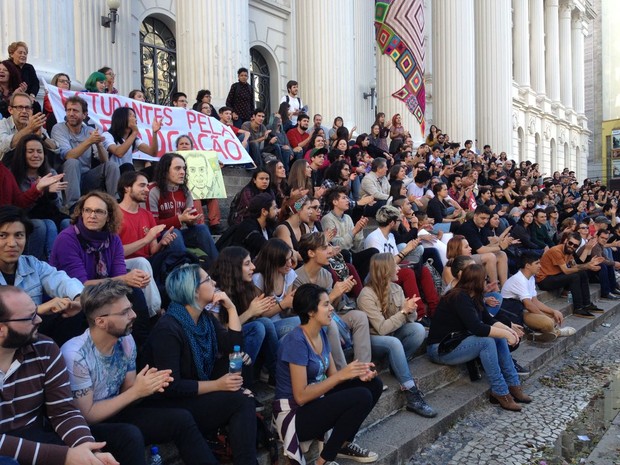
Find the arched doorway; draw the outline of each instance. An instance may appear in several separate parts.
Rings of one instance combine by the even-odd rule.
[[[169,105],[171,94],[177,91],[176,48],[176,40],[171,30],[161,21],[149,15],[141,24],[140,31],[141,75],[142,90],[148,102],[163,105]]]
[[[267,122],[271,113],[270,70],[267,61],[263,55],[254,46],[250,50],[250,56],[251,60],[250,65],[250,79],[254,92],[254,100],[255,108],[263,109],[265,113]]]

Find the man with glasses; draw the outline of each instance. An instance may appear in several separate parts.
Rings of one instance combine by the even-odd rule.
[[[37,335],[41,322],[35,302],[22,290],[12,286],[0,286],[0,419],[0,456],[15,457],[19,463],[55,465],[78,464],[119,465],[109,453],[98,452],[106,443],[96,443],[86,422],[71,397],[67,370],[57,345],[47,337]]]
[[[92,190],[104,187],[107,193],[114,197],[120,176],[119,165],[109,160],[109,155],[102,143],[104,139],[97,129],[93,129],[84,123],[88,114],[88,105],[85,100],[77,96],[67,98],[64,104],[66,116],[64,122],[56,124],[52,130],[52,137],[58,145],[60,159],[65,162],[61,165],[68,185],[66,192],[66,203],[68,207],[72,207],[82,195]],[[99,164],[92,165],[97,159]]]
[[[593,313],[602,313],[603,310],[593,305],[590,299],[590,291],[587,271],[600,271],[600,264],[604,261],[604,257],[594,257],[588,263],[579,264],[575,263],[575,252],[581,245],[581,238],[578,233],[570,233],[562,244],[549,248],[542,256],[540,262],[540,269],[536,275],[536,282],[540,289],[548,291],[561,290],[568,287],[572,294],[573,302],[573,314],[578,317],[592,319],[596,317]]]
[[[35,134],[42,138],[43,142],[44,148],[56,153],[58,148],[54,140],[50,139],[44,127],[46,123],[46,117],[43,113],[33,114],[33,105],[31,97],[27,94],[20,92],[15,92],[11,97],[9,104],[9,109],[10,117],[0,121],[0,158],[5,165],[9,166],[11,162],[14,150],[20,140],[25,136],[29,134]]]
[[[209,464],[215,462],[190,412],[183,409],[166,409],[165,413],[159,409],[140,406],[136,402],[166,389],[171,381],[171,370],[160,370],[146,366],[138,372],[136,368],[136,345],[130,333],[136,315],[127,296],[132,289],[120,281],[106,279],[92,286],[87,286],[81,296],[81,302],[89,327],[84,333],[67,341],[61,349],[68,370],[71,389],[74,399],[96,438],[106,442],[106,446],[122,464],[146,465],[144,450],[146,444],[174,441],[184,462],[188,464]]]

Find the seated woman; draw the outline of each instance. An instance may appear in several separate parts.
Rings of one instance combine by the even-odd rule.
[[[285,166],[280,160],[272,160],[266,163],[266,168],[270,176],[270,187],[275,197],[276,205],[280,209],[287,194],[288,190],[287,178]]]
[[[248,251],[241,247],[231,246],[223,249],[212,267],[211,276],[218,284],[219,289],[227,294],[237,309],[242,328],[245,351],[255,363],[260,353],[264,355],[265,365],[271,380],[275,383],[276,356],[278,345],[278,339],[273,320],[263,315],[267,310],[275,304],[275,297],[260,294],[252,282],[252,278],[255,268]],[[226,313],[220,313],[220,320],[224,323],[228,323]]]
[[[327,291],[316,284],[304,284],[298,288],[292,304],[301,321],[301,325],[296,327],[284,338],[278,351],[277,379],[273,413],[279,436],[283,443],[283,453],[296,463],[303,463],[302,442],[323,438],[328,429],[332,431],[315,463],[334,465],[337,457],[368,463],[376,461],[378,457],[376,453],[365,449],[353,442],[360,426],[377,402],[382,392],[382,383],[376,376],[373,364],[354,361],[341,370],[337,372],[330,351],[330,347],[324,328],[330,324],[333,310]]]
[[[11,97],[15,92],[25,92],[27,88],[27,83],[22,81],[21,75],[19,69],[14,64],[12,60],[0,61],[0,115],[4,118],[9,118],[11,115],[8,110]]]
[[[520,218],[510,231],[510,235],[514,238],[520,241],[520,245],[513,245],[508,248],[507,251],[513,259],[517,258],[514,253],[510,254],[511,251],[519,250],[528,250],[542,256],[545,250],[538,247],[531,239],[531,229],[534,218],[534,213],[530,210],[525,210],[520,216]]]
[[[66,188],[67,183],[62,180],[49,186],[30,208],[26,209],[35,229],[29,239],[26,253],[42,260],[49,259],[53,245],[59,231],[69,226],[69,217],[60,211],[62,199],[59,193]],[[45,152],[41,138],[34,134],[29,134],[21,138],[15,149],[11,170],[22,192],[28,191],[42,177],[50,173],[57,175],[55,171],[50,168],[45,158]]]
[[[311,232],[308,226],[310,219],[312,198],[305,196],[287,207],[288,211],[286,215],[287,219],[280,224],[274,232],[274,236],[284,241],[294,251],[295,257],[295,262],[299,265],[303,261],[298,251],[298,242],[304,234]]]
[[[166,314],[155,325],[144,348],[144,360],[150,366],[155,366],[162,370],[170,370],[173,380],[163,393],[155,395],[147,404],[161,408],[184,408],[191,412],[203,436],[213,433],[220,427],[227,426],[235,465],[254,465],[256,461],[256,423],[254,399],[246,395],[242,389],[243,377],[239,374],[229,374],[229,356],[235,345],[242,346],[241,324],[235,306],[225,292],[216,291],[216,283],[197,264],[182,266],[173,270],[166,280],[166,290],[172,302],[168,307]],[[228,330],[224,329],[214,314],[203,310],[209,304],[218,304],[228,315]],[[216,464],[217,460],[211,455],[209,462]]]
[[[122,220],[122,214],[116,200],[106,193],[98,191],[92,191],[79,199],[75,206],[71,221],[71,226],[61,232],[54,244],[50,259],[50,264],[65,272],[71,277],[79,279],[84,285],[96,284],[106,277],[122,281],[134,290],[129,298],[137,315],[132,333],[138,347],[142,346],[148,334],[149,322],[148,308],[142,289],[149,285],[154,285],[149,274],[137,268],[127,272],[122,243],[118,233]],[[57,332],[54,336],[48,334],[56,340],[62,340],[62,344],[70,338],[76,336],[85,329],[85,322],[82,312],[75,317],[64,321],[61,327],[54,328]],[[72,325],[67,324],[72,320]]]
[[[260,293],[275,298],[275,302],[261,314],[273,321],[279,340],[299,324],[299,318],[295,316],[287,316],[287,312],[292,306],[294,293],[293,284],[296,279],[294,253],[290,246],[280,239],[272,238],[267,241],[256,258],[255,262],[256,268],[252,280]]]
[[[427,342],[427,353],[432,362],[450,365],[458,365],[479,357],[491,384],[491,402],[500,404],[502,408],[519,412],[522,408],[515,401],[525,403],[531,402],[531,398],[523,392],[516,369],[510,354],[509,345],[515,345],[520,341],[516,331],[494,319],[484,308],[483,300],[485,276],[485,270],[481,265],[474,264],[465,268],[456,287],[443,297],[432,320]]]
[[[249,217],[249,208],[250,200],[256,195],[267,192],[273,195],[273,194],[270,188],[270,175],[265,169],[259,168],[253,171],[251,180],[241,190],[235,197],[231,205],[228,220],[229,226],[240,224],[245,219]]]
[[[451,273],[450,268],[450,260],[462,255],[471,256],[475,263],[483,265],[487,271],[487,275],[493,274],[496,263],[495,255],[493,253],[477,254],[472,254],[472,250],[466,238],[461,235],[455,235],[448,241],[446,254],[448,261],[447,265],[444,269],[442,276],[443,281],[447,284],[455,278]],[[489,273],[489,269],[492,269],[491,273]]]
[[[150,144],[145,143],[140,137],[135,112],[128,107],[119,107],[113,111],[109,130],[103,133],[104,140],[103,143],[104,148],[111,154],[110,160],[118,164],[121,172],[135,169],[133,165],[133,153],[140,151],[148,155],[157,156],[158,152],[158,139],[157,134],[161,127],[161,120],[153,117],[152,128],[152,136]]]
[[[428,418],[436,417],[437,412],[425,402],[423,395],[416,385],[408,365],[425,339],[425,328],[419,323],[415,322],[418,297],[406,299],[401,287],[394,282],[398,279],[399,268],[391,253],[381,253],[373,256],[371,260],[368,283],[361,292],[357,300],[358,307],[367,314],[369,320],[371,347],[373,354],[380,357],[388,357],[390,367],[406,396],[406,409]]]

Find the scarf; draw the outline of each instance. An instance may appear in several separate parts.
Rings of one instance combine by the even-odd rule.
[[[193,357],[194,363],[198,372],[198,377],[200,381],[209,380],[215,363],[216,356],[218,352],[216,332],[213,324],[207,312],[202,312],[196,325],[191,316],[184,306],[174,302],[169,305],[166,313],[170,315],[180,323],[184,332],[188,339]]]
[[[103,258],[103,251],[110,247],[110,233],[106,231],[93,231],[86,228],[81,217],[79,217],[77,223],[73,226],[82,247],[88,255],[93,255],[95,259],[95,279],[108,278],[108,272],[107,265]]]

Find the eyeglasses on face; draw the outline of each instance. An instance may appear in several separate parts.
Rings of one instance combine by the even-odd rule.
[[[33,325],[38,315],[36,311],[30,316],[25,318],[20,318],[8,319],[0,320],[0,323],[15,322],[25,322],[30,321]]]
[[[25,111],[32,111],[33,107],[32,106],[20,105],[14,105],[10,107],[20,112]]]
[[[105,210],[99,209],[84,208],[82,211],[85,216],[89,216],[94,214],[96,217],[100,217],[105,216],[109,213]]]
[[[570,242],[567,242],[567,247],[574,248],[575,248],[579,247],[580,243],[576,243],[572,242],[568,241]]]
[[[120,312],[103,314],[102,315],[98,315],[98,317],[118,316],[126,317],[133,311],[133,307],[131,307],[131,306],[126,308]]]
[[[205,283],[207,283],[211,281],[212,279],[208,274],[204,279],[199,282],[199,286]]]

